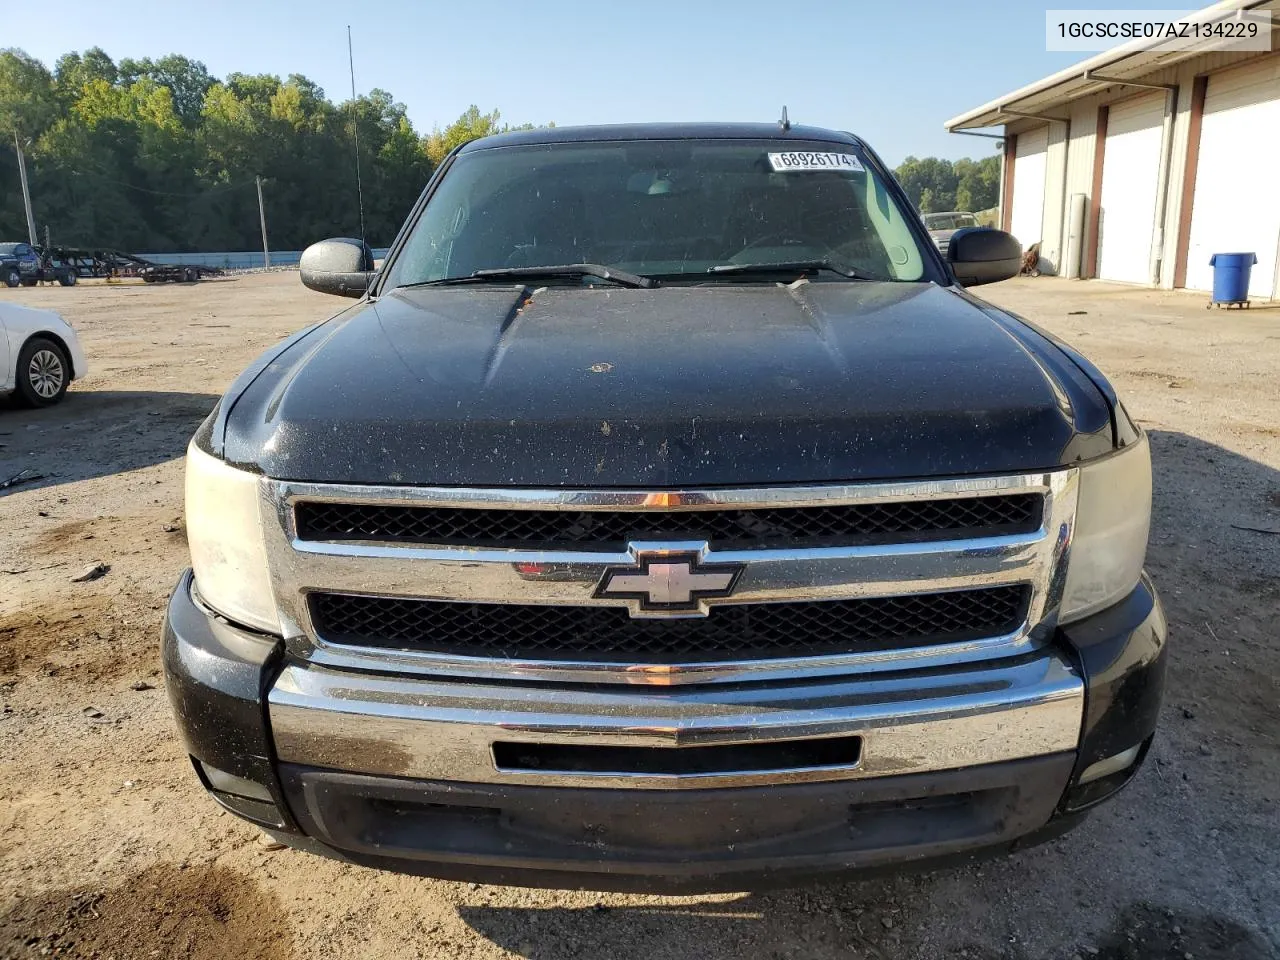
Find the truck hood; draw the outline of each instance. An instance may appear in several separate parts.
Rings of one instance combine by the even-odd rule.
[[[210,445],[227,459],[277,478],[309,481],[471,486],[686,487],[992,474],[1046,469],[1103,454],[1112,447],[1111,409],[1101,391],[1062,351],[1029,327],[961,291],[925,283],[800,283],[791,285],[724,284],[637,289],[606,287],[447,287],[404,289],[355,307],[301,335],[245,373],[225,399],[210,432]]]

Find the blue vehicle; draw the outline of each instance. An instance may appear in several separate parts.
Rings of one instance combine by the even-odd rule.
[[[55,264],[53,258],[47,256],[38,248],[23,242],[0,243],[0,277],[7,287],[32,286],[43,280],[56,281],[64,286],[73,286],[77,279],[77,272],[74,267],[63,264]]]

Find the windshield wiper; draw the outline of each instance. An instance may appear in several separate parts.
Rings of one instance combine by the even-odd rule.
[[[402,285],[408,287],[478,283],[507,279],[519,280],[564,277],[594,277],[631,288],[650,288],[658,285],[653,279],[593,263],[576,263],[572,264],[481,269],[469,275]]]
[[[834,273],[847,279],[870,280],[850,267],[827,258],[819,259],[776,262],[719,264],[708,268],[707,272],[714,274],[768,273],[803,274],[824,271]]]

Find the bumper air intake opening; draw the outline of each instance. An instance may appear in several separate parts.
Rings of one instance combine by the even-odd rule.
[[[284,829],[286,821],[267,786],[208,765],[193,756],[191,761],[202,783],[211,796],[222,806],[241,817],[264,826]]]
[[[536,743],[495,742],[492,747],[495,765],[500,772],[537,774],[558,773],[623,776],[707,776],[807,770],[818,768],[855,768],[860,759],[861,738],[845,736],[789,741],[707,746],[655,747]]]
[[[1062,812],[1070,813],[1083,811],[1111,797],[1130,782],[1142,765],[1153,741],[1154,735],[1144,741],[1134,750],[1130,749],[1086,768],[1074,787],[1068,791],[1061,804]],[[1084,779],[1090,772],[1094,774],[1092,779]]]

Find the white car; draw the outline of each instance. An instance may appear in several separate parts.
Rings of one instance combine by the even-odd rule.
[[[85,375],[87,371],[87,361],[74,329],[57,312],[30,308],[8,303],[0,303],[0,394],[11,393],[26,406],[48,406],[61,400],[70,382]]]

